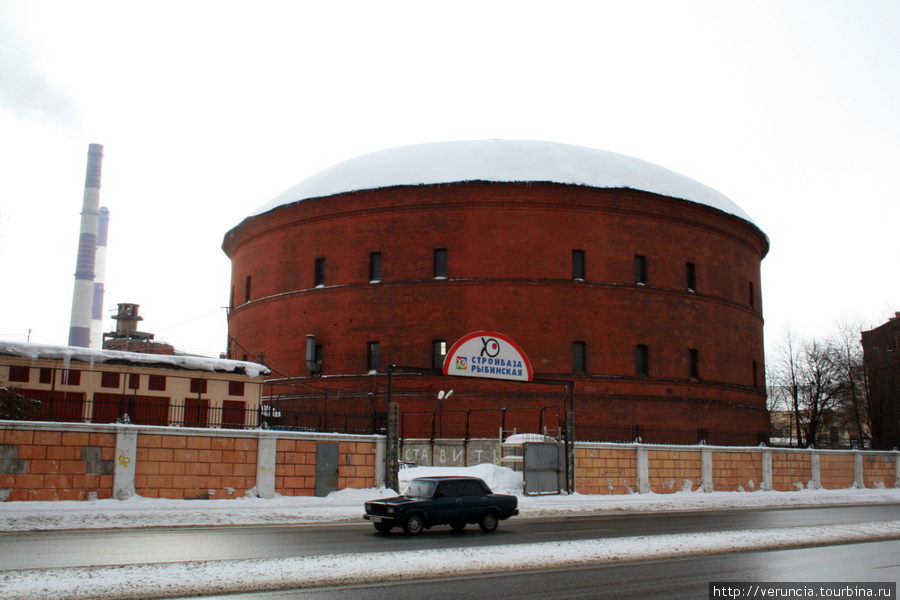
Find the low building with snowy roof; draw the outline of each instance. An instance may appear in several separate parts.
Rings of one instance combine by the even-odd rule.
[[[131,422],[136,424],[242,428],[256,425],[265,377],[271,373],[265,366],[251,362],[182,355],[163,355],[6,341],[0,341],[0,419],[106,423],[115,422]]]

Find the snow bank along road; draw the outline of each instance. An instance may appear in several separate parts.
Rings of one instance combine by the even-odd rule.
[[[652,536],[451,549],[322,555],[313,557],[255,560],[208,561],[67,569],[0,571],[0,598],[30,600],[51,598],[94,599],[172,598],[191,595],[232,593],[413,579],[466,574],[662,559],[756,550],[768,550],[900,539],[900,521]],[[10,503],[0,505],[1,530],[52,529],[79,527],[138,526],[312,522],[360,520],[361,500],[388,493],[381,490],[348,490],[323,499],[292,499],[189,502],[139,500],[84,503]],[[870,503],[900,503],[900,490],[809,491],[802,492],[688,493],[618,497],[571,496],[567,497],[520,498],[523,517],[622,511],[637,512],[668,510],[726,509],[732,507],[791,506]]]

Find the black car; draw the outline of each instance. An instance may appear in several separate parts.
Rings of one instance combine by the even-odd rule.
[[[474,477],[446,476],[416,478],[410,481],[406,490],[401,496],[365,503],[365,519],[372,521],[377,531],[385,533],[400,525],[408,535],[416,535],[436,525],[449,525],[456,531],[464,529],[467,524],[478,524],[483,532],[493,532],[501,521],[518,514],[517,497],[510,495],[494,494],[483,480]]]

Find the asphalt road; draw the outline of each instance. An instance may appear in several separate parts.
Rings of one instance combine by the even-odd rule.
[[[765,509],[700,512],[677,512],[538,519],[515,518],[503,522],[494,534],[482,534],[475,525],[460,533],[454,533],[447,527],[438,527],[415,538],[408,537],[398,530],[386,535],[377,534],[369,523],[257,527],[229,526],[194,528],[56,531],[0,534],[0,570],[140,564],[192,561],[282,558],[331,554],[414,550],[653,535],[900,520],[900,504],[783,509]]]
[[[863,597],[843,595],[819,596],[818,584],[825,582],[899,582],[900,578],[900,541],[890,541],[781,551],[757,552],[665,561],[659,561],[574,569],[493,574],[474,577],[452,578],[346,587],[207,597],[207,600],[417,600],[427,598],[488,598],[492,600],[569,599],[671,600],[710,598],[709,582],[798,582],[804,591],[812,590],[816,594],[808,598]]]

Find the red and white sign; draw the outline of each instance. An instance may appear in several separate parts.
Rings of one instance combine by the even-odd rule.
[[[464,336],[452,346],[445,359],[443,369],[444,375],[524,381],[531,381],[533,376],[531,365],[526,355],[516,343],[502,334],[486,331],[477,331]]]

